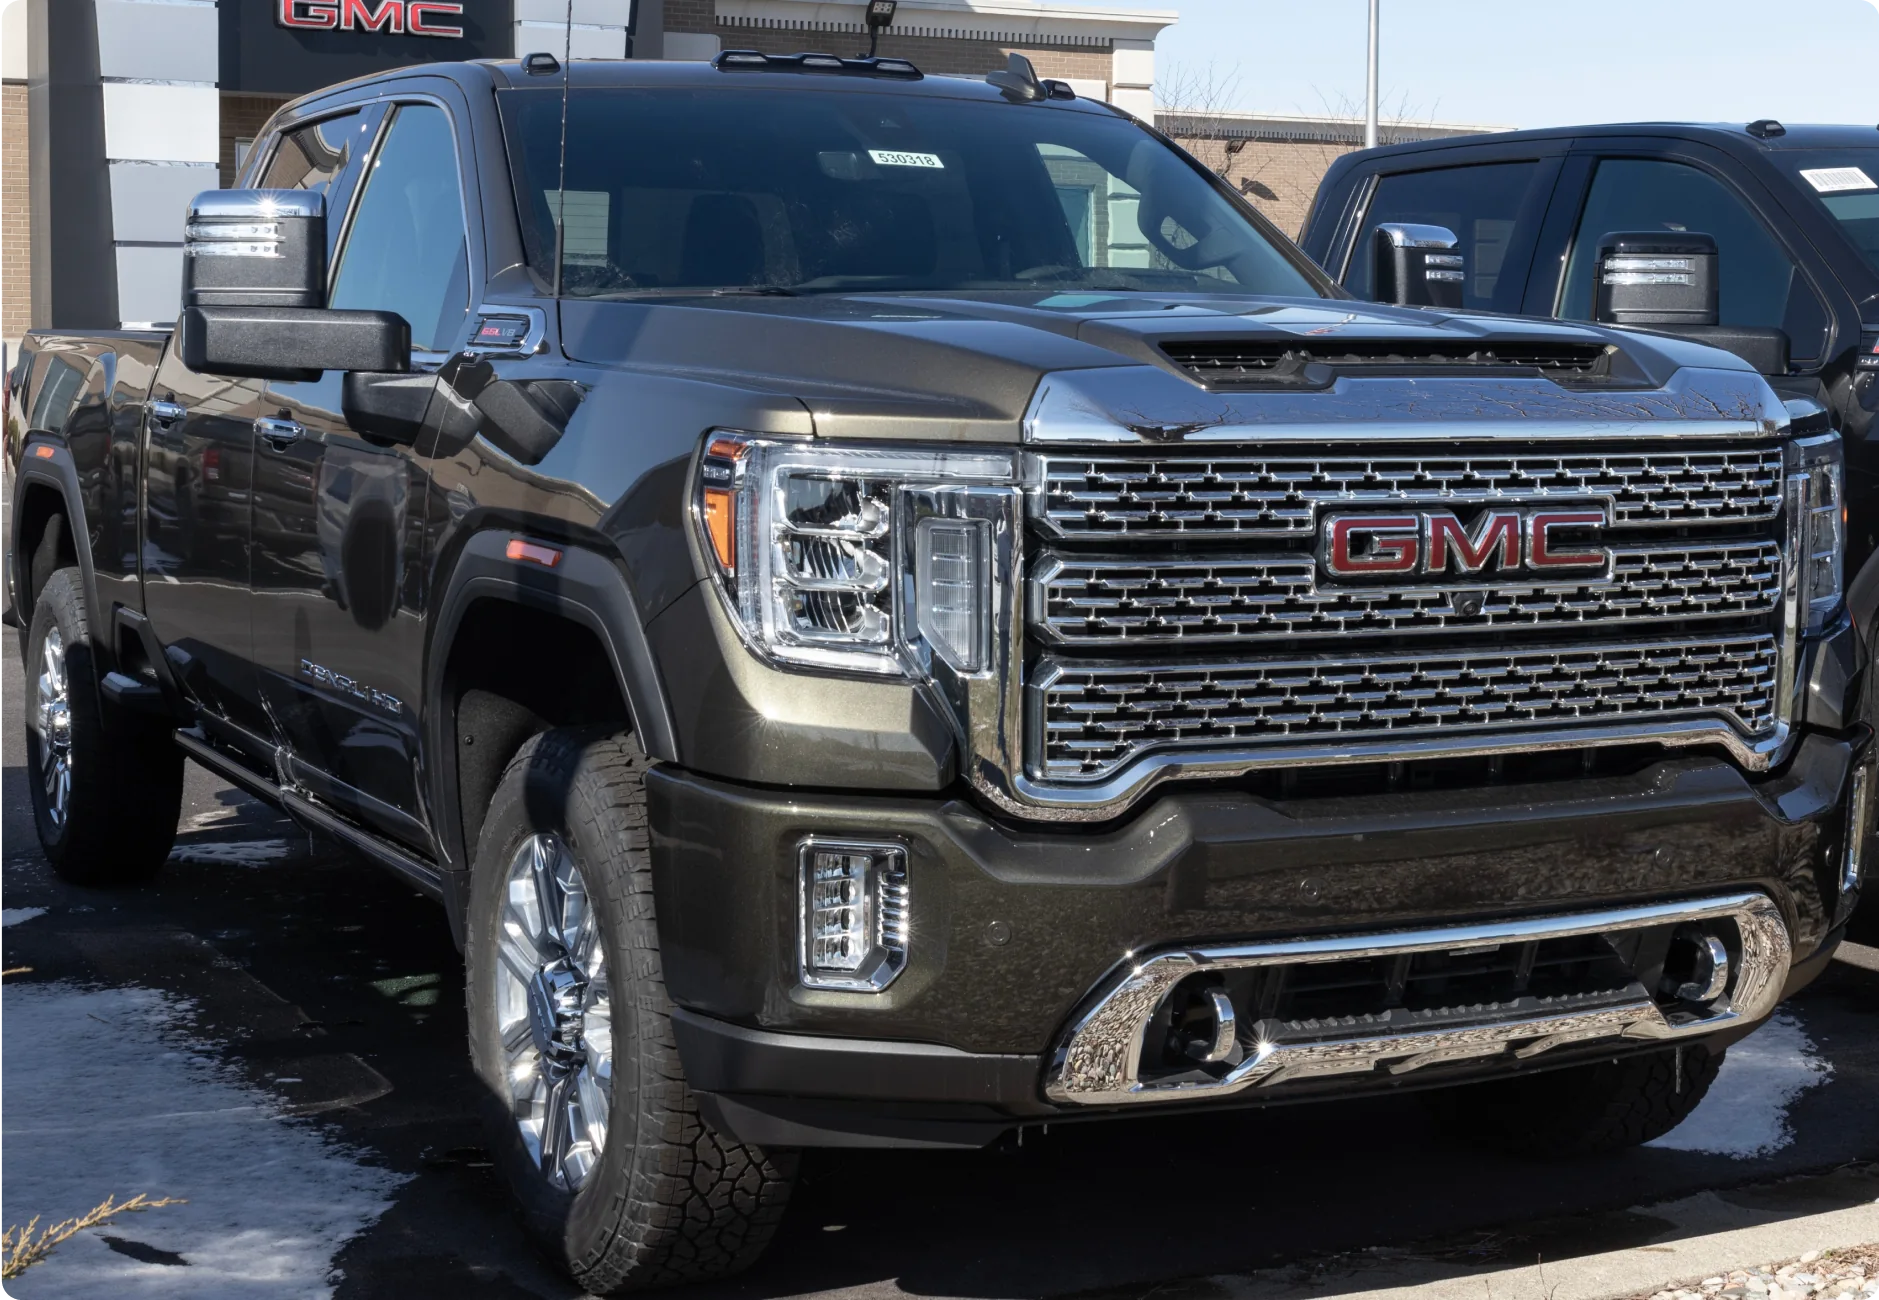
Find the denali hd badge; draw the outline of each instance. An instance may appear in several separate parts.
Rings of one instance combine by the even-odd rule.
[[[1324,574],[1336,579],[1398,581],[1458,575],[1576,575],[1606,572],[1610,563],[1610,550],[1588,540],[1585,532],[1608,524],[1606,510],[1582,508],[1500,508],[1483,511],[1467,523],[1448,510],[1420,510],[1328,515],[1319,524],[1319,563]]]

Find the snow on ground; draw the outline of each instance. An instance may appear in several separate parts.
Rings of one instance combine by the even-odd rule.
[[[190,1037],[188,1003],[157,991],[134,988],[94,989],[64,982],[4,986],[3,1218],[15,1226],[39,1214],[42,1224],[83,1213],[109,1196],[184,1197],[189,1203],[128,1215],[72,1239],[7,1287],[18,1300],[112,1297],[127,1300],[295,1300],[332,1294],[331,1261],[344,1242],[376,1221],[404,1176],[359,1163],[359,1153],[334,1141],[309,1122],[280,1118],[275,1100],[214,1060],[215,1047]],[[178,1255],[186,1264],[141,1262],[109,1247],[104,1236]]]
[[[1648,1145],[1659,1148],[1707,1153],[1745,1159],[1769,1155],[1786,1147],[1795,1139],[1786,1112],[1802,1092],[1825,1083],[1833,1071],[1791,1012],[1782,1011],[1746,1039],[1730,1047],[1717,1078],[1706,1098],[1682,1125]]]
[[[26,907],[0,909],[0,927],[8,927],[28,921],[46,913],[47,909],[42,907]]]
[[[259,866],[286,858],[292,852],[292,846],[284,840],[254,840],[250,841],[212,842],[177,847],[172,852],[170,861],[195,865],[216,865]]]

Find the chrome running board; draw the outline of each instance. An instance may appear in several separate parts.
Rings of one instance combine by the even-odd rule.
[[[1045,1092],[1056,1103],[1091,1105],[1204,1099],[1305,1078],[1375,1072],[1401,1073],[1442,1062],[1536,1056],[1562,1045],[1608,1039],[1678,1039],[1712,1033],[1733,1023],[1756,1021],[1774,1009],[1793,955],[1789,932],[1775,903],[1758,892],[1678,902],[1445,928],[1163,951],[1128,961],[1101,986],[1064,1035],[1046,1078]],[[1242,1059],[1218,1075],[1143,1081],[1139,1076],[1146,1032],[1164,1000],[1185,978],[1206,972],[1443,952],[1718,920],[1733,921],[1741,942],[1729,988],[1702,1010],[1667,1013],[1636,983],[1616,994],[1578,996],[1343,1019],[1310,1025],[1309,1036],[1271,1037],[1265,1021]]]

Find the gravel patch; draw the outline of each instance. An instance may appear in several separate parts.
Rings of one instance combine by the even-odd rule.
[[[1633,1300],[1879,1300],[1879,1243],[1850,1248],[1810,1252],[1793,1261],[1715,1275],[1690,1284],[1637,1295]]]

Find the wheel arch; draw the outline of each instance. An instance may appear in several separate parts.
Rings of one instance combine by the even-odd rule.
[[[32,583],[31,561],[54,518],[63,518],[60,557],[78,564],[87,617],[97,628],[108,625],[97,605],[97,591],[88,528],[71,451],[61,442],[41,438],[30,440],[18,471],[13,505],[7,570],[8,595],[23,638],[30,625],[39,592]],[[94,632],[94,650],[109,667],[115,664],[115,647]],[[50,448],[50,455],[38,455],[37,447]]]
[[[611,709],[631,728],[650,759],[670,761],[676,757],[674,730],[664,689],[633,597],[618,563],[600,551],[582,546],[557,546],[561,557],[550,567],[507,557],[511,542],[529,539],[514,530],[494,529],[477,533],[466,542],[449,575],[426,661],[425,737],[432,822],[449,869],[467,872],[487,800],[509,758],[535,733],[575,721],[602,721]],[[466,763],[462,717],[466,700],[477,691],[500,700],[469,699],[472,723],[487,730],[495,743]],[[581,715],[570,719],[565,710],[577,704]],[[604,685],[591,679],[604,672]]]

